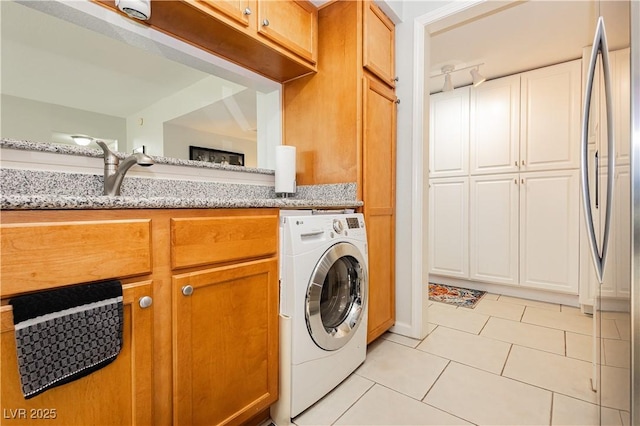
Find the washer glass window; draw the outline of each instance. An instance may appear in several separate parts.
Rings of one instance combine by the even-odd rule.
[[[307,292],[306,309],[307,326],[312,338],[317,345],[326,350],[336,350],[343,346],[351,339],[361,322],[365,311],[367,278],[366,273],[366,266],[363,256],[355,246],[349,243],[339,243],[326,250],[315,269]]]

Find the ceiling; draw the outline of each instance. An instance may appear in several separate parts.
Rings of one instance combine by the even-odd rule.
[[[2,79],[1,83],[2,93],[18,97],[112,116],[125,118],[197,83],[211,76],[209,74],[70,23],[12,1],[0,1],[2,9]],[[239,98],[231,101],[237,108],[234,114],[223,100],[202,108],[192,117],[186,116],[178,117],[173,124],[184,125],[189,122],[201,130],[255,141],[256,113],[256,92],[252,89],[245,89],[238,93]],[[249,124],[236,122],[239,115],[249,120]]]
[[[592,43],[598,10],[604,15],[610,51],[629,46],[628,1],[555,1],[533,0],[514,2],[495,12],[432,35],[430,43],[430,72],[426,79],[431,94],[441,91],[444,81],[444,76],[430,77],[442,73],[441,68],[445,65],[453,65],[458,69],[482,63],[480,73],[490,79],[517,73],[582,57],[582,48]],[[468,69],[452,73],[452,78],[455,87],[471,84],[471,77]]]

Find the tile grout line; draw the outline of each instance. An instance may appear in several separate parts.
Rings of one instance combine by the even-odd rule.
[[[511,351],[514,345],[515,344],[511,343],[509,349],[507,356],[505,359],[505,360],[499,375],[501,377],[505,377],[503,374],[506,367],[507,362],[511,353]]]
[[[555,397],[555,393],[553,390],[551,393],[550,418],[549,419],[549,424],[550,426],[553,425],[553,412]]]
[[[372,381],[370,382],[374,383],[359,397],[335,419],[331,424],[331,425],[335,425],[346,413],[370,391],[377,383],[378,382]],[[356,373],[355,374],[367,380],[370,380],[362,376],[361,376]]]
[[[427,390],[423,396],[418,400],[422,402],[433,388],[438,381],[440,379],[444,372],[449,366],[453,361],[448,359],[447,363],[438,376]]]

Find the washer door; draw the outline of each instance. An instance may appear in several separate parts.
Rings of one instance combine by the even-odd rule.
[[[366,263],[361,253],[353,244],[341,242],[330,247],[323,255],[314,270],[307,290],[306,301],[306,319],[307,327],[312,338],[319,347],[326,350],[336,350],[344,346],[353,336],[362,321],[365,312],[366,302],[367,280]]]

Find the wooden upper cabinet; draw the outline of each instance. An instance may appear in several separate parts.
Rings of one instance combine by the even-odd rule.
[[[395,87],[395,50],[394,46],[395,40],[395,28],[393,22],[372,2],[365,2],[365,6],[363,24],[363,66],[392,87]]]
[[[228,20],[232,23],[240,25],[242,27],[249,27],[253,21],[251,17],[255,16],[256,5],[255,0],[201,0],[191,0],[211,9],[211,13],[218,14],[221,19]]]
[[[317,40],[317,8],[307,1],[261,0],[153,0],[151,18],[147,21],[136,21],[216,55],[266,77],[279,82],[285,82],[316,72]],[[115,0],[92,0],[125,16],[115,5]],[[258,20],[268,19],[270,25],[264,26],[258,24]]]
[[[263,0],[258,2],[258,33],[304,59],[314,64],[317,60],[317,50],[318,16],[316,6],[305,0],[291,0],[283,1]]]

